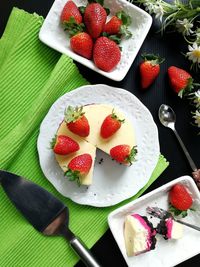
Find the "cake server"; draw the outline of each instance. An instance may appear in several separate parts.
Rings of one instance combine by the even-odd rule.
[[[158,113],[159,119],[162,125],[171,129],[174,133],[181,146],[184,153],[189,163],[192,170],[193,170],[192,175],[199,189],[200,189],[200,169],[198,169],[194,162],[185,146],[178,133],[176,130],[175,125],[176,119],[176,115],[173,109],[169,106],[165,104],[162,104],[159,109]]]
[[[91,253],[81,241],[71,231],[68,226],[69,220],[69,211],[67,207],[59,200],[50,193],[43,188],[32,182],[22,177],[12,173],[6,171],[0,170],[0,182],[4,190],[9,198],[16,207],[23,215],[35,229],[47,236],[58,235],[62,236],[68,240],[71,246],[80,257],[87,267],[100,267],[100,264],[96,260]]]
[[[155,207],[147,207],[146,210],[148,214],[160,219],[163,219],[164,217],[169,218],[170,216],[173,220],[186,226],[194,229],[198,231],[200,231],[200,227],[190,224],[176,218],[169,212],[161,208]]]

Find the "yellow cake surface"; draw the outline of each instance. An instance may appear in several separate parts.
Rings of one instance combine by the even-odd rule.
[[[64,156],[59,155],[55,154],[56,159],[58,163],[65,173],[67,169],[68,163],[76,156],[81,154],[88,153],[92,156],[93,161],[92,166],[88,174],[80,180],[80,183],[84,185],[88,185],[92,184],[93,176],[94,163],[95,163],[96,150],[97,148],[103,151],[108,154],[110,154],[110,149],[118,145],[126,144],[130,146],[131,148],[136,145],[136,142],[134,130],[132,123],[126,118],[123,113],[116,108],[110,105],[104,104],[91,104],[83,107],[84,114],[88,120],[90,127],[90,132],[89,136],[85,137],[81,137],[71,132],[66,125],[66,121],[61,122],[57,131],[56,135],[65,135],[70,137],[75,140],[79,144],[80,148],[77,152]],[[125,122],[122,124],[120,129],[108,139],[104,139],[100,136],[100,132],[101,126],[104,120],[108,115],[112,113],[113,109],[116,115],[121,119],[125,119]]]

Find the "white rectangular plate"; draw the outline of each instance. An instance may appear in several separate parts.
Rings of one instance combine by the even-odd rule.
[[[108,215],[108,222],[113,235],[126,262],[129,267],[145,266],[146,267],[159,267],[157,266],[167,267],[174,266],[194,256],[200,252],[199,239],[200,241],[200,232],[185,226],[183,226],[183,238],[178,240],[164,240],[162,236],[157,235],[157,242],[155,250],[133,257],[127,257],[126,252],[123,233],[124,221],[127,214],[137,213],[143,216],[147,216],[148,218],[153,224],[155,227],[159,219],[150,217],[146,212],[146,206],[157,206],[164,209],[168,209],[168,193],[171,187],[177,183],[181,183],[187,186],[194,201],[193,206],[197,211],[188,211],[188,217],[181,219],[195,225],[200,226],[200,194],[192,178],[188,176],[184,176],[174,180],[155,190],[126,205],[119,208]]]
[[[64,30],[60,22],[60,15],[63,8],[67,0],[55,0],[55,1],[46,18],[40,31],[39,36],[40,40],[52,48],[60,52],[69,56],[73,59],[91,69],[113,80],[119,81],[123,79],[127,73],[133,62],[151,26],[152,22],[152,17],[148,13],[134,5],[125,0],[104,0],[104,6],[110,9],[110,17],[120,10],[124,9],[123,10],[132,17],[132,22],[128,29],[133,33],[133,37],[127,40],[123,40],[120,45],[122,48],[122,53],[120,62],[114,70],[110,72],[105,72],[99,69],[94,65],[93,61],[85,58],[74,53],[70,48],[69,36],[67,34]],[[79,6],[86,6],[88,2],[87,0],[72,0]]]

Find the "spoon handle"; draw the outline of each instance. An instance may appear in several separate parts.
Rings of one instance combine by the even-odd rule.
[[[177,131],[175,130],[177,129],[173,129],[174,132],[184,152],[186,157],[187,158],[190,165],[193,171],[197,171],[197,168],[189,153],[181,139]]]
[[[200,227],[199,227],[195,225],[190,224],[177,219],[175,221],[189,227],[194,229],[198,231],[200,231]]]

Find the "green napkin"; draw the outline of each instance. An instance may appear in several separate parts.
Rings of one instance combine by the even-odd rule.
[[[80,74],[76,66],[70,58],[64,55],[61,55],[43,44],[38,39],[38,34],[44,19],[36,14],[29,14],[24,11],[14,8],[10,17],[4,34],[0,41],[0,116],[1,120],[0,143],[0,168],[5,169],[26,177],[42,186],[51,192],[68,206],[70,210],[70,226],[72,230],[77,235],[85,242],[88,247],[92,247],[97,240],[103,235],[108,228],[107,219],[107,215],[114,209],[125,203],[138,197],[149,187],[168,165],[164,157],[160,156],[158,163],[147,185],[134,197],[114,207],[104,208],[98,208],[78,205],[60,195],[47,180],[40,169],[37,152],[36,145],[39,129],[39,125],[50,107],[57,98],[65,93],[88,83]],[[8,267],[47,266],[51,267],[73,266],[78,260],[78,258],[63,238],[59,237],[46,237],[34,230],[14,207],[6,196],[1,187],[0,190],[0,266]]]

